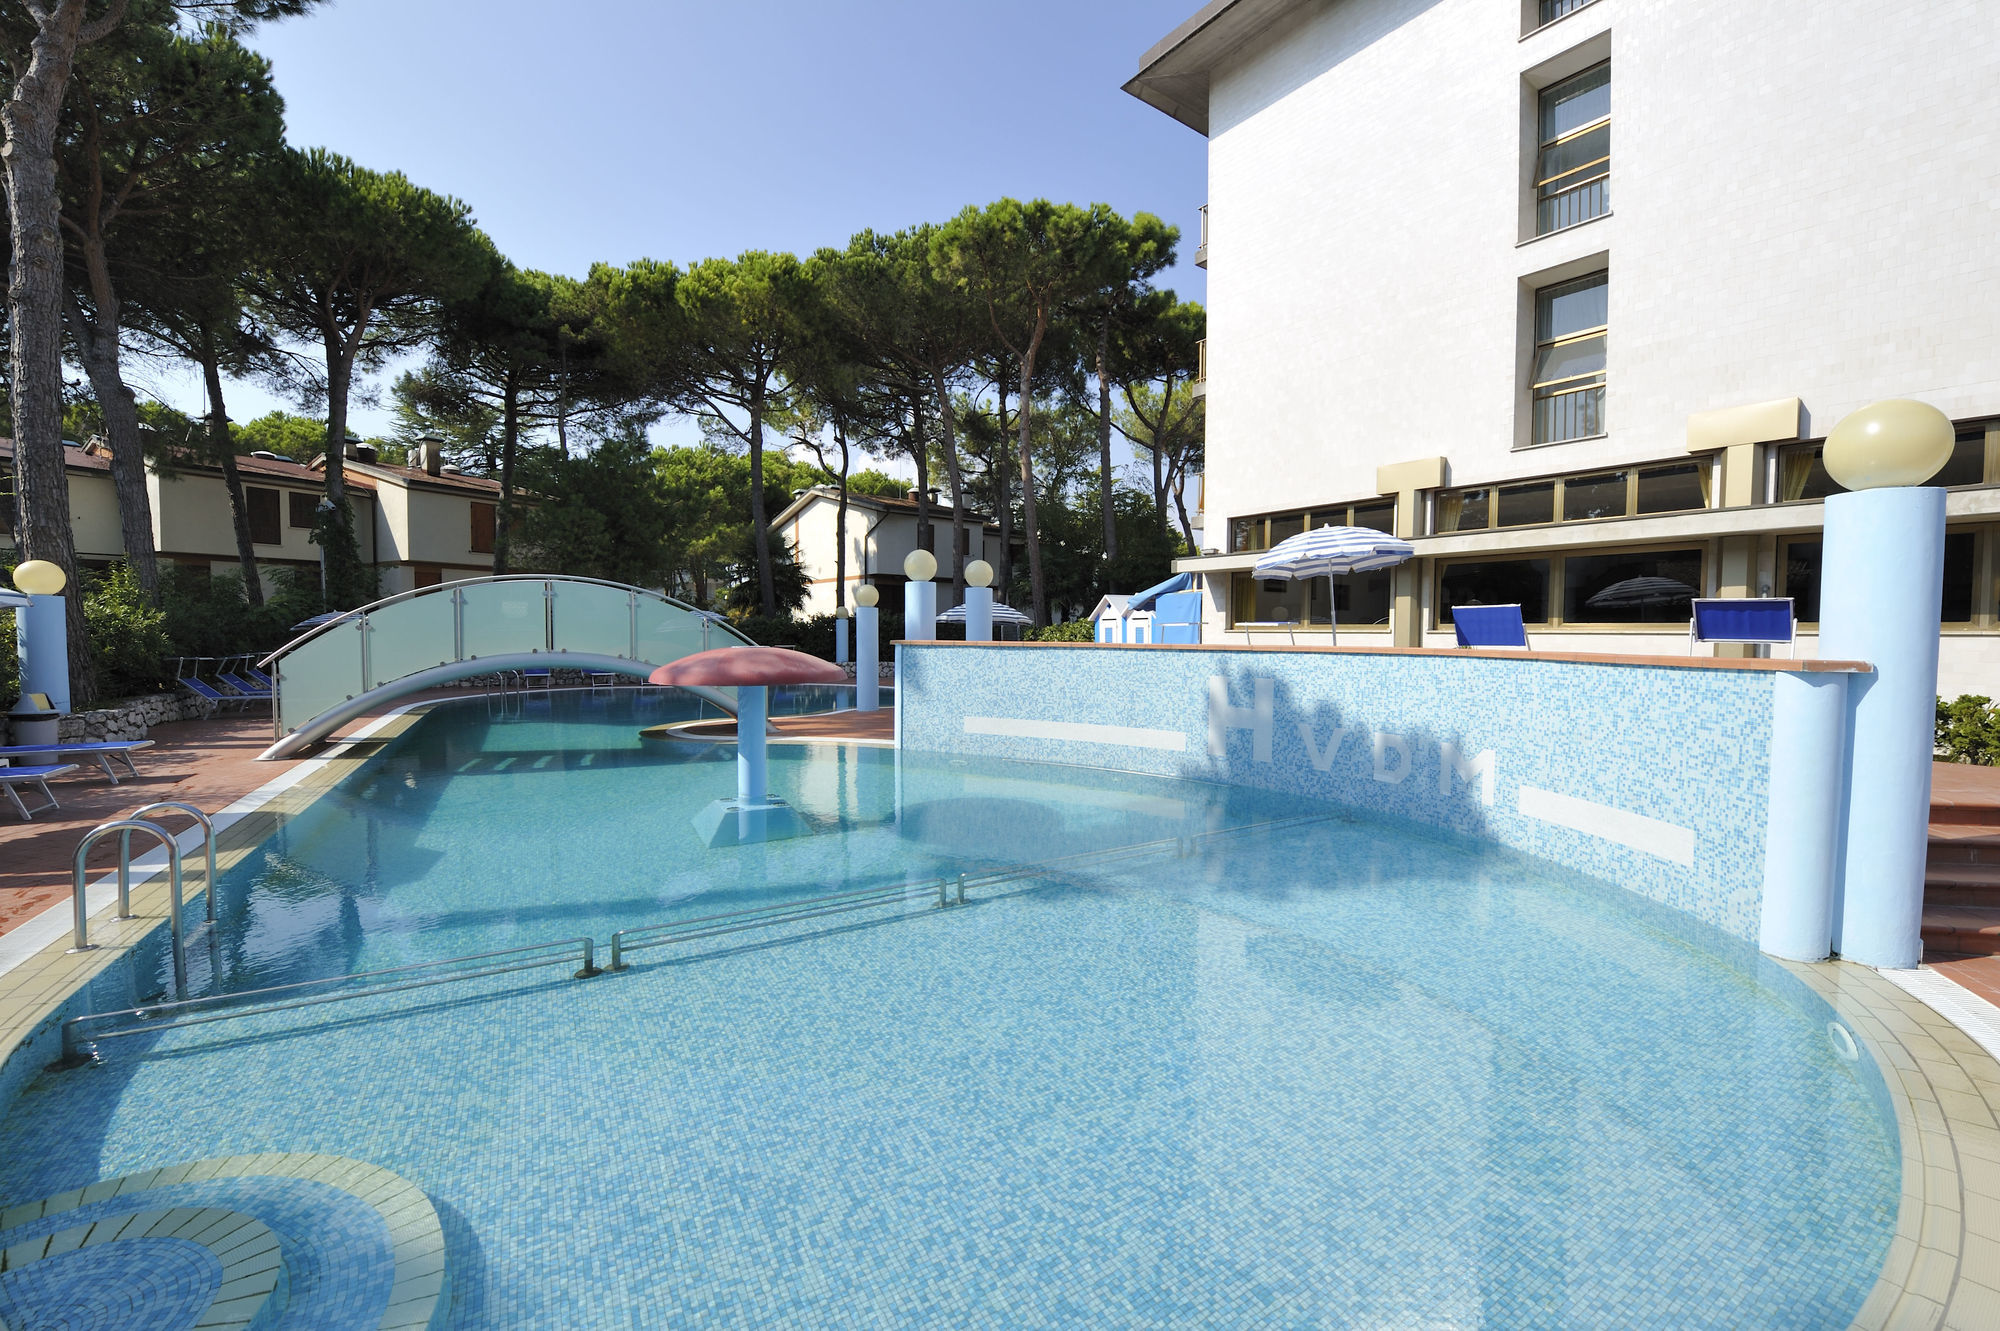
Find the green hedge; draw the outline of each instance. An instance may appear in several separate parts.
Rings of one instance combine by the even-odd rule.
[[[1941,696],[1937,701],[1935,744],[1936,756],[1944,761],[1977,765],[2000,765],[2000,716],[1990,698],[1978,695],[1962,695],[1948,704]]]
[[[1082,619],[1049,626],[1040,630],[1030,629],[1023,630],[1023,639],[1027,641],[1062,642],[1095,642],[1095,625],[1091,620]]]

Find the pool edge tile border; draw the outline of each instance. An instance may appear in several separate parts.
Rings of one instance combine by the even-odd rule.
[[[1967,1258],[2000,1252],[2000,1063],[1976,1038],[1906,988],[1904,976],[1843,962],[1782,963],[1828,1003],[1864,1046],[1883,1076],[1895,1114],[1901,1160],[1901,1195],[1894,1234],[1879,1277],[1851,1326],[1853,1331],[1901,1331],[1905,1328],[1970,1328],[2000,1325],[2000,1288],[1973,1278],[1972,1271],[2000,1284],[2000,1266]]]

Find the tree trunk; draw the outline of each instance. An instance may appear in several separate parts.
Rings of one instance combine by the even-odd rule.
[[[846,605],[845,586],[849,497],[850,451],[848,438],[843,427],[836,425],[835,431],[841,454],[836,524],[837,535],[835,597],[836,609]]]
[[[327,436],[324,467],[326,497],[337,506],[346,503],[344,472],[345,447],[347,432],[348,399],[351,387],[353,361],[347,350],[347,340],[330,329],[325,336],[327,383]]]
[[[1113,498],[1111,390],[1108,374],[1109,346],[1111,316],[1107,312],[1100,325],[1095,367],[1099,399],[1100,489],[1104,531],[1104,558],[1107,564],[1117,558],[1117,538]]]
[[[92,284],[96,318],[87,315],[73,293],[65,290],[65,302],[75,345],[103,416],[125,557],[136,575],[147,600],[156,605],[159,599],[159,569],[154,537],[143,442],[133,393],[123,384],[120,362],[119,306],[100,247],[87,242],[85,260]]]
[[[81,707],[97,700],[96,679],[77,568],[61,424],[63,255],[54,153],[57,123],[80,37],[85,0],[62,0],[39,19],[25,70],[19,73],[0,112],[5,141],[0,157],[9,205],[12,261],[8,286],[9,343],[19,515],[17,551],[24,558],[56,563],[69,579],[66,613],[72,705]]]
[[[1013,533],[1010,470],[1011,459],[1006,457],[1006,442],[1009,437],[1007,418],[1008,390],[1003,366],[996,374],[997,419],[998,427],[991,473],[994,480],[996,519],[999,529],[1000,557],[997,563],[996,583],[1000,587],[1003,601],[1010,595],[1012,572],[1012,539]]]
[[[519,373],[510,368],[505,377],[502,390],[502,438],[499,482],[500,492],[496,511],[492,571],[496,577],[509,572],[514,483],[519,431]]]
[[[1035,361],[1049,321],[1045,311],[1038,311],[1034,332],[1021,358],[1019,389],[1021,399],[1018,433],[1019,462],[1023,489],[1023,534],[1029,557],[1033,622],[1037,628],[1047,627],[1046,585],[1039,543],[1034,471],[1030,443],[1032,415],[1032,383]]]
[[[766,617],[775,617],[777,610],[771,558],[766,504],[763,489],[763,418],[765,406],[765,385],[760,381],[750,394],[749,417],[749,441],[751,468],[751,503],[755,553],[762,611]]]
[[[230,500],[235,539],[247,598],[251,606],[261,606],[265,601],[247,517],[247,508],[240,472],[236,464],[224,402],[219,360],[211,329],[205,328],[201,332],[200,359],[210,404],[208,426],[211,448],[221,468]]]
[[[942,452],[952,499],[951,606],[963,604],[967,519],[961,468],[956,441],[955,426],[946,377],[942,368],[934,367],[932,372],[935,394],[938,402]]]

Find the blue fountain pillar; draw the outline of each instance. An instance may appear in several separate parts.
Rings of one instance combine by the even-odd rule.
[[[844,666],[850,661],[849,638],[850,617],[847,607],[843,605],[836,608],[834,612],[834,635],[835,663]]]
[[[766,804],[768,795],[768,739],[767,735],[768,687],[761,685],[738,687],[737,740],[737,796],[739,804],[745,807]]]
[[[1844,959],[1882,968],[1912,968],[1922,959],[1921,926],[1930,801],[1946,507],[1944,490],[1922,486],[1950,457],[1955,435],[1949,419],[1928,404],[1896,400],[1873,404],[1842,421],[1830,435],[1822,457],[1831,475],[1851,490],[1826,501],[1819,652],[1823,658],[1866,661],[1874,670],[1851,681],[1847,694],[1848,749],[1842,808],[1844,834],[1836,887],[1832,945]]]

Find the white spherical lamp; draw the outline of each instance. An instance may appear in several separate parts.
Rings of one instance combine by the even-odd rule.
[[[872,608],[878,604],[880,595],[878,589],[871,585],[864,584],[856,589],[854,593],[854,599],[857,605],[866,608]]]
[[[1948,416],[1931,405],[1901,398],[1876,402],[1849,415],[1835,426],[1822,449],[1822,460],[1831,477],[1850,490],[1923,485],[1949,461],[1955,442],[1955,430]]]
[[[850,617],[850,610],[844,605],[836,607],[833,613],[833,617],[837,620],[844,620]]]
[[[964,569],[964,579],[968,586],[984,588],[989,587],[993,581],[994,571],[991,565],[983,560],[974,560]]]
[[[929,551],[918,549],[906,557],[903,566],[906,577],[915,582],[928,582],[935,576],[937,569],[937,561]]]
[[[55,563],[43,560],[30,560],[21,563],[15,568],[13,577],[16,588],[25,594],[52,596],[60,594],[68,581],[63,570]]]

